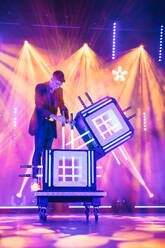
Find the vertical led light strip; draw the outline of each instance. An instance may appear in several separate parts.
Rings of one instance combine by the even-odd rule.
[[[146,112],[143,112],[143,128],[146,133],[147,128],[146,117]]]
[[[48,167],[48,150],[46,150],[45,153],[45,183],[49,182],[48,181],[48,177],[47,173]]]
[[[17,126],[17,107],[13,107],[13,125],[15,129]]]
[[[48,186],[51,187],[51,151],[49,149],[49,177]]]
[[[90,151],[86,152],[88,153],[88,186],[91,187],[91,173],[90,168],[91,170],[91,164]]]
[[[159,57],[158,61],[161,62],[162,60],[162,51],[163,37],[164,31],[164,27],[165,26],[161,25],[160,32],[160,36],[159,49]]]
[[[112,60],[115,60],[116,56],[116,22],[113,23],[112,38]]]
[[[94,168],[94,151],[91,151],[91,157],[92,171],[92,183],[96,182],[95,181],[94,175],[95,177]]]
[[[73,155],[72,157],[72,182],[76,181],[75,180],[75,176],[74,169],[75,169],[74,162],[75,160]]]
[[[17,107],[13,107],[13,145],[16,145],[16,135],[17,121]]]
[[[66,125],[62,124],[62,149],[65,149],[65,126]]]
[[[62,158],[62,163],[63,175],[62,173],[63,177],[63,182],[66,182],[66,173],[65,168],[66,170],[65,165],[66,167],[65,163],[65,159],[66,159],[64,155]]]

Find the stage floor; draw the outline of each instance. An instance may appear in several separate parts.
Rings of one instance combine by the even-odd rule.
[[[94,217],[90,216],[89,223],[86,224],[85,215],[80,214],[48,215],[47,222],[41,222],[37,214],[19,214],[0,214],[0,247],[29,248],[51,247],[70,248],[90,248],[94,247],[105,248],[165,248],[165,214],[154,214],[150,215],[146,214],[126,215],[100,214],[98,223],[95,223]]]

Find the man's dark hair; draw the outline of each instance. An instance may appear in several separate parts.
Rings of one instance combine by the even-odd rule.
[[[53,76],[56,76],[57,79],[62,82],[65,82],[64,73],[62,71],[58,70],[54,72],[53,71]]]

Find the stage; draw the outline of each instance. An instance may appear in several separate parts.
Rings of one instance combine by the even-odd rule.
[[[78,0],[26,0],[22,1],[8,0],[1,4],[0,15],[0,167],[0,247],[27,248],[53,247],[62,248],[90,248],[94,247],[111,248],[165,248],[165,13],[165,1],[152,1]]]
[[[94,218],[92,215],[88,223],[87,223],[83,214],[68,214],[60,215],[52,214],[48,216],[47,221],[43,222],[40,221],[37,213],[26,213],[22,214],[14,213],[0,215],[0,235],[1,236],[0,247],[15,247],[19,248],[26,247],[34,248],[47,247],[76,248],[90,248],[95,247],[110,248],[161,248],[165,247],[165,214],[119,214],[100,214],[99,220],[96,224]]]

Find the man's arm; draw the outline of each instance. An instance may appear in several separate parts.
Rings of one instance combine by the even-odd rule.
[[[63,90],[61,87],[60,95],[59,106],[61,114],[64,114],[66,120],[70,119],[69,118],[69,115],[68,110],[64,103],[63,94]]]
[[[40,84],[38,84],[35,89],[35,102],[37,110],[39,110],[39,111],[44,118],[50,118],[48,117],[52,114],[51,113],[45,105],[44,99],[43,101],[44,95],[48,94],[47,93],[47,89],[45,88]]]

